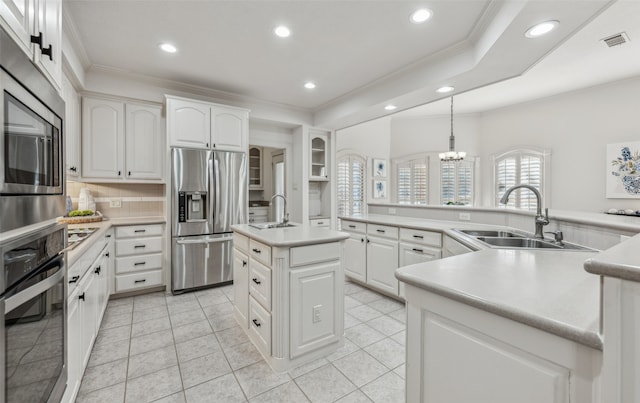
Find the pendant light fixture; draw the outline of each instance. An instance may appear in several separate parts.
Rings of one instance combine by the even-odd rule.
[[[451,98],[451,115],[450,119],[451,123],[451,132],[449,138],[449,152],[439,153],[439,157],[441,161],[459,161],[463,160],[466,156],[466,152],[461,151],[456,153],[455,148],[455,139],[453,129],[453,95]]]

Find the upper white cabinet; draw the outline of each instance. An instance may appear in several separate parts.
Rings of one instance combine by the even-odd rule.
[[[246,152],[248,141],[248,111],[244,109],[229,107],[222,105],[205,103],[177,97],[167,97],[167,126],[170,146],[177,147],[224,150]]]
[[[60,90],[62,83],[61,57],[62,33],[62,0],[3,0],[0,4],[0,21],[7,31],[18,44],[29,56],[56,88]]]
[[[263,148],[256,146],[251,146],[249,149],[249,189],[254,190],[260,190],[264,189],[263,180]]]
[[[325,134],[312,132],[310,136],[310,169],[309,180],[316,181],[327,181],[329,176],[328,167],[328,156],[329,152],[328,145],[328,136]]]
[[[142,180],[161,180],[163,176],[163,138],[160,106],[133,103],[97,97],[84,97],[82,103],[82,177],[87,178]]]
[[[65,116],[63,137],[65,138],[65,168],[67,177],[78,177],[80,174],[81,161],[80,160],[80,104],[80,98],[74,87],[67,78],[63,76],[62,85],[62,95],[65,102]]]

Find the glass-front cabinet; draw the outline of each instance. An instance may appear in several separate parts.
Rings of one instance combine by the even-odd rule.
[[[328,139],[326,135],[312,133],[310,140],[311,152],[310,164],[311,162],[309,180],[322,181],[328,181],[329,176],[327,160],[328,154]]]
[[[249,151],[249,189],[254,190],[261,190],[264,188],[263,179],[263,169],[262,167],[263,151],[262,147],[250,146]]]

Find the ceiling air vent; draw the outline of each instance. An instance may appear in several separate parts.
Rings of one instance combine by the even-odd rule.
[[[602,39],[608,47],[611,47],[623,44],[629,41],[629,39],[626,33],[622,32],[608,37],[603,39]]]

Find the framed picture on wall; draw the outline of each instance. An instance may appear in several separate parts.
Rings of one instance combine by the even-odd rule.
[[[386,178],[387,176],[387,160],[385,159],[380,159],[374,158],[373,161],[373,177],[376,178]]]
[[[387,184],[386,180],[374,180],[373,183],[373,198],[376,199],[383,199],[387,197],[387,188],[386,184]]]
[[[607,168],[606,185],[606,198],[640,198],[640,141],[629,141],[631,142],[607,144],[606,157]]]

